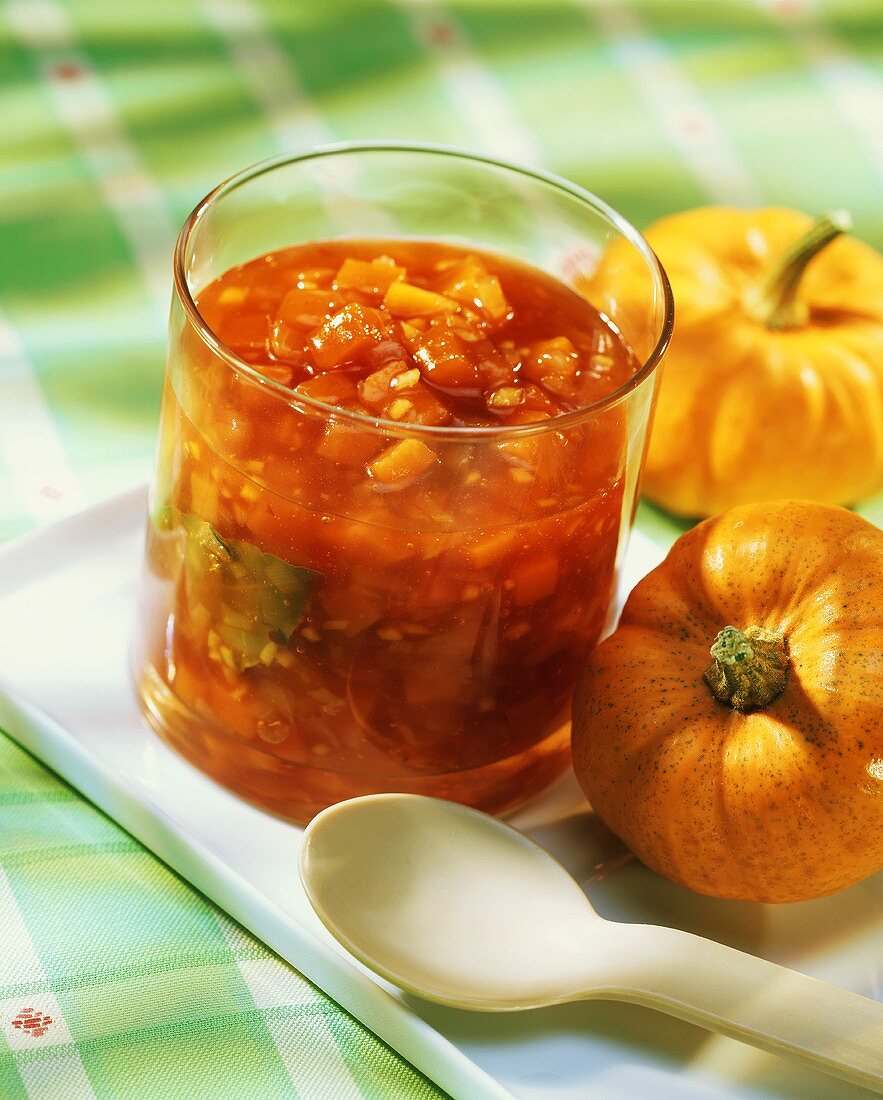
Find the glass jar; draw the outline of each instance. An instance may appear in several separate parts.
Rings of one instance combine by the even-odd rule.
[[[672,301],[665,274],[641,235],[603,202],[563,179],[475,154],[441,148],[370,144],[334,147],[259,164],[222,184],[199,204],[182,229],[175,252],[175,284],[157,466],[151,493],[134,667],[139,699],[148,721],[165,740],[211,777],[267,809],[303,822],[334,801],[376,791],[408,791],[455,799],[498,813],[512,810],[560,775],[569,761],[568,711],[579,668],[605,628],[632,521],[660,362],[672,330]],[[230,351],[204,321],[195,302],[203,288],[229,269],[268,252],[311,240],[396,237],[451,242],[525,261],[574,286],[591,280],[612,250],[646,289],[646,307],[617,318],[615,262],[603,307],[639,359],[640,367],[621,388],[588,406],[538,423],[473,428],[406,425],[336,408],[297,392]],[[352,472],[397,442],[416,454],[416,442],[435,457],[432,485],[407,510],[381,493],[361,493]]]

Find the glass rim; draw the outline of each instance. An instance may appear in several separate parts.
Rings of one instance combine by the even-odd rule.
[[[608,204],[588,190],[555,173],[461,147],[442,144],[398,141],[353,141],[319,145],[299,153],[278,155],[258,162],[229,176],[204,196],[187,217],[175,242],[173,264],[174,289],[192,326],[210,351],[251,383],[285,401],[290,406],[301,407],[354,426],[396,436],[460,442],[479,439],[492,442],[519,436],[533,436],[572,427],[623,401],[654,373],[670,342],[674,324],[674,301],[669,279],[656,254],[640,231]],[[634,375],[608,394],[592,402],[543,421],[517,425],[457,426],[408,425],[327,404],[263,374],[258,368],[244,360],[220,340],[200,312],[187,281],[187,249],[204,216],[227,194],[274,169],[292,164],[344,154],[385,152],[422,154],[454,158],[512,172],[568,194],[604,217],[641,255],[661,291],[663,314],[659,336],[653,348]]]

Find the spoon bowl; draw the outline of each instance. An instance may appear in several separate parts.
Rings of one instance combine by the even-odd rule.
[[[435,1002],[470,1010],[511,1011],[588,998],[605,998],[640,1003],[785,1056],[795,1058],[854,1083],[883,1091],[883,1004],[681,930],[652,925],[620,924],[600,918],[570,874],[540,847],[504,823],[463,805],[420,796],[389,794],[354,798],[321,812],[306,829],[300,855],[300,874],[307,896],[325,927],[357,960],[402,989]]]
[[[531,841],[488,816],[461,805],[417,796],[377,795],[341,803],[321,813],[307,829],[301,852],[301,874],[309,899],[321,920],[353,955],[398,986],[438,1002],[461,1007],[494,1009],[533,1007],[568,999],[568,987],[593,954],[593,931],[603,935],[605,922],[596,916],[577,883],[558,862]],[[547,918],[554,908],[554,924]],[[365,809],[371,818],[366,829]]]

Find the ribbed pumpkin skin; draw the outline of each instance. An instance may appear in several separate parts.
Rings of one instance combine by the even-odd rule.
[[[573,747],[575,772],[595,811],[647,866],[700,893],[723,898],[783,902],[823,897],[883,869],[883,532],[845,509],[798,501],[780,501],[739,507],[698,525],[677,541],[665,561],[636,587],[627,602],[618,629],[595,650],[580,680],[574,702]],[[716,634],[727,625],[764,627],[784,634],[791,662],[784,692],[764,709],[742,714],[714,698],[703,677]]]
[[[708,207],[673,215],[651,225],[645,234],[669,275],[676,304],[675,330],[665,360],[643,483],[645,495],[668,510],[689,517],[707,516],[749,501],[793,497],[847,505],[883,490],[883,256],[853,237],[838,238],[808,263],[797,296],[810,308],[807,324],[775,332],[750,317],[742,306],[745,293],[760,282],[776,258],[808,228],[813,219],[794,210],[775,208],[754,210]],[[645,274],[633,249],[613,246],[584,292],[600,308],[612,312],[625,332],[640,330],[641,311],[646,309]]]

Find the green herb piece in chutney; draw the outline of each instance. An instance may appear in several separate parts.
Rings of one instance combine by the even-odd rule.
[[[212,628],[229,651],[228,663],[238,670],[248,669],[262,662],[261,656],[270,642],[285,644],[302,619],[312,591],[321,574],[311,569],[292,565],[246,541],[224,538],[207,522],[194,515],[177,512],[176,519],[186,535],[184,581],[186,599],[190,610],[208,604],[214,608]]]

